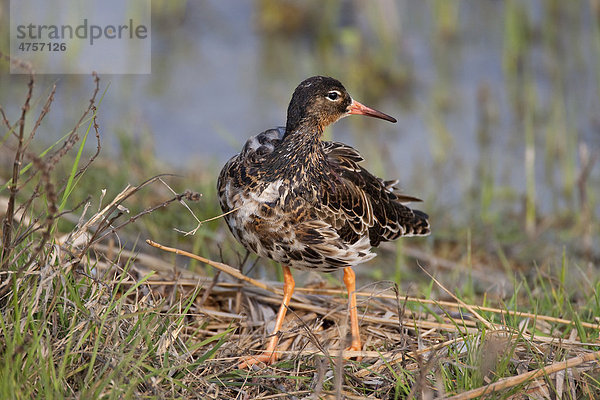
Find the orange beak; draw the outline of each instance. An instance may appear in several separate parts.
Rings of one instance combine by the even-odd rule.
[[[389,121],[394,123],[398,121],[396,119],[386,114],[368,107],[354,100],[353,99],[349,109],[349,114],[364,115],[378,118]]]

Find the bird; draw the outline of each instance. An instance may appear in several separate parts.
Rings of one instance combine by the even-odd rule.
[[[402,236],[425,236],[430,234],[429,216],[425,213],[408,207],[407,203],[421,200],[398,191],[396,180],[383,180],[368,172],[362,164],[363,158],[357,150],[343,143],[323,140],[324,128],[349,115],[363,115],[396,123],[396,119],[384,113],[368,107],[353,99],[339,80],[330,77],[314,76],[301,82],[294,91],[288,107],[285,127],[272,128],[249,138],[238,155],[233,156],[224,166],[217,181],[217,193],[224,217],[232,234],[245,248],[261,257],[277,261],[283,268],[283,299],[277,315],[274,331],[264,351],[260,354],[248,357],[237,367],[248,368],[257,363],[271,364],[279,358],[276,351],[279,335],[295,286],[291,269],[331,272],[343,269],[343,280],[348,292],[349,310],[352,340],[347,350],[362,351],[356,302],[356,281],[353,267],[372,259],[376,255],[370,250],[383,242],[394,240]]]

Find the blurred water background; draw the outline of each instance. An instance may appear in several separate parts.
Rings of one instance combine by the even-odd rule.
[[[358,117],[346,118],[327,131],[327,137],[353,145],[362,153],[370,170],[386,179],[399,178],[403,189],[426,200],[423,208],[434,213],[436,226],[453,225],[501,224],[508,214],[534,236],[547,215],[564,216],[566,225],[588,224],[570,236],[576,248],[579,234],[586,236],[587,250],[600,247],[597,224],[600,190],[600,166],[593,161],[600,151],[600,2],[596,0],[486,0],[476,1],[418,0],[239,1],[229,0],[181,1],[152,1],[152,75],[101,76],[103,84],[111,83],[98,111],[104,150],[116,160],[129,158],[124,142],[142,149],[168,165],[167,171],[203,169],[216,180],[221,165],[241,148],[246,138],[270,127],[284,124],[287,105],[294,87],[304,78],[319,74],[340,79],[355,99],[398,118],[398,124]],[[51,114],[38,136],[50,143],[62,136],[77,118],[89,96],[92,80],[87,76],[38,76],[37,86],[44,94],[55,81],[59,86],[53,107],[62,110]],[[0,75],[0,103],[14,116],[23,95],[24,76]],[[2,3],[0,34],[6,32],[7,0]],[[1,50],[8,47],[6,35],[2,35]],[[73,99],[82,99],[79,107],[74,107]]]

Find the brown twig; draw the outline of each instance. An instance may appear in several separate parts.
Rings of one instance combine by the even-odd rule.
[[[22,63],[23,65],[28,66],[29,78],[27,94],[25,101],[22,107],[21,117],[18,122],[19,126],[18,142],[13,163],[12,179],[9,185],[9,190],[10,194],[6,212],[3,223],[3,245],[0,260],[2,263],[2,269],[6,268],[13,247],[11,242],[12,236],[13,217],[15,209],[16,198],[18,191],[17,186],[19,175],[21,168],[23,155],[25,150],[24,143],[25,118],[30,108],[30,103],[32,96],[34,84],[34,72],[28,64]],[[15,61],[9,58],[11,62]]]
[[[53,85],[51,92],[47,98],[45,103],[32,129],[26,142],[24,147],[27,148],[28,146],[34,138],[36,133],[44,118],[48,113],[50,109],[51,104],[53,103],[56,90],[56,85]]]
[[[101,149],[101,143],[100,139],[99,126],[97,122],[97,110],[95,106],[92,107],[93,115],[92,114],[93,122],[93,126],[97,142],[96,146],[96,150],[94,154],[90,157],[86,164],[79,169],[75,175],[76,178],[86,171],[88,167],[92,164],[100,153]],[[99,79],[96,75],[96,83]]]
[[[47,202],[48,204],[46,214],[46,219],[44,224],[46,228],[43,233],[36,247],[29,257],[28,261],[19,268],[19,272],[25,271],[36,259],[41,252],[44,246],[50,238],[51,233],[54,226],[55,217],[58,211],[57,202],[57,196],[53,185],[50,179],[50,169],[41,159],[35,158],[34,162],[36,166],[41,172],[41,176],[44,183]],[[43,262],[40,259],[40,264]]]
[[[583,363],[600,359],[600,351],[595,352],[571,358],[567,360],[555,363],[548,366],[531,371],[515,376],[502,379],[492,384],[468,391],[448,398],[448,400],[466,400],[490,394],[498,391],[516,386],[525,382],[530,381],[543,376],[547,376],[562,370],[575,367]]]
[[[188,257],[209,265],[230,275],[238,279],[249,283],[257,287],[278,294],[283,294],[278,290],[277,290],[272,287],[252,278],[245,276],[236,269],[224,263],[216,262],[183,250],[162,245],[151,240],[146,240],[147,244],[165,251]]]
[[[100,141],[97,128],[98,128],[95,117],[96,117],[96,110],[95,103],[97,95],[99,92],[99,85],[100,79],[96,72],[93,73],[95,87],[91,97],[89,100],[89,106],[85,109],[80,118],[76,123],[68,135],[61,147],[52,153],[49,157],[49,164],[52,169],[58,162],[75,144],[79,139],[77,132],[87,116],[93,111],[92,119],[93,118],[92,123],[96,131],[97,142],[98,141],[96,154],[92,156],[85,166],[79,169],[75,176],[78,176],[89,167],[90,163],[94,161],[100,150]],[[67,182],[65,178],[65,182],[57,193],[59,194],[63,193],[66,188]]]

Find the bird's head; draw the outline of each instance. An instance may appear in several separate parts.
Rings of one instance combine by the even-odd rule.
[[[321,132],[327,126],[346,116],[353,114],[370,116],[396,123],[396,119],[388,115],[363,105],[352,98],[342,84],[334,78],[319,76],[315,76],[305,80],[298,85],[293,94],[288,109],[286,132],[291,133],[303,127],[315,129]]]

